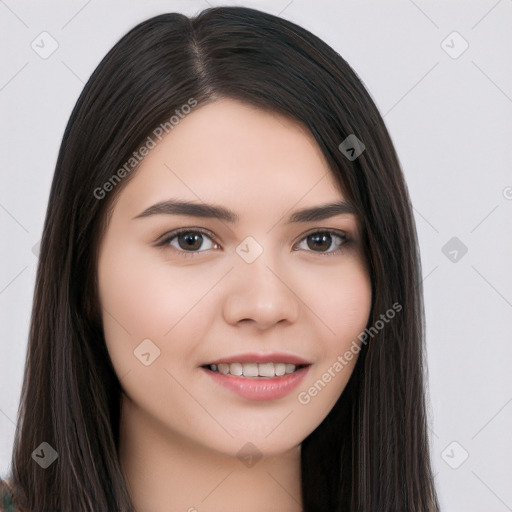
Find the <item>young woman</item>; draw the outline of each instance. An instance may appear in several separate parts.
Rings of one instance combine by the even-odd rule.
[[[420,263],[411,205],[397,155],[377,108],[354,71],[333,49],[301,27],[269,14],[241,7],[210,8],[191,19],[179,14],[163,14],[137,25],[112,48],[88,81],[71,115],[59,153],[44,226],[24,381],[10,475],[3,481],[5,510],[95,512],[244,511],[330,512],[439,511],[430,465],[424,390],[423,313]]]

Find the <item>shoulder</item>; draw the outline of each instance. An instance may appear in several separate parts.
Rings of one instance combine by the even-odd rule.
[[[18,510],[14,501],[11,489],[7,481],[0,478],[0,512],[17,512]]]

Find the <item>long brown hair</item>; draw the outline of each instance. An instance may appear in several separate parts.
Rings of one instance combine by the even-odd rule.
[[[373,300],[369,328],[395,303],[402,305],[401,313],[364,344],[349,383],[329,415],[301,444],[302,501],[305,512],[417,512],[439,511],[430,465],[424,386],[424,317],[419,253],[410,200],[395,149],[378,110],[356,73],[339,54],[312,33],[282,18],[244,7],[208,8],[192,19],[175,13],[156,16],[134,27],[110,50],[89,79],[74,108],[64,134],[51,189],[40,252],[23,385],[10,476],[18,504],[26,511],[104,512],[134,512],[117,456],[121,387],[107,352],[98,307],[96,272],[98,246],[115,199],[135,170],[102,198],[95,194],[132,155],[153,130],[193,97],[198,105],[223,97],[238,99],[299,121],[313,134],[346,198],[356,207],[363,226],[364,248],[371,276]],[[44,441],[57,451],[58,460],[45,470],[33,461],[30,454]],[[353,160],[338,147],[351,134],[365,144],[365,151]]]

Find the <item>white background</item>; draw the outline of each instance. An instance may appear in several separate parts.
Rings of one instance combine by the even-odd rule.
[[[512,323],[512,176],[511,167],[512,155],[512,0],[429,2],[422,0],[400,0],[379,2],[282,0],[238,3],[280,15],[308,29],[330,44],[345,58],[363,80],[384,117],[400,157],[413,202],[422,256],[427,322],[427,342],[433,466],[443,511],[451,512],[512,512],[512,346],[510,334]],[[154,15],[174,11],[192,15],[211,5],[227,5],[231,2],[179,1],[88,1],[36,2],[0,0],[0,128],[0,350],[0,476],[8,472],[24,364],[37,261],[34,248],[40,239],[57,153],[67,120],[85,82],[108,50],[134,25]],[[59,43],[56,51],[44,60],[30,46],[45,30]],[[469,249],[453,263],[441,250],[455,236]],[[464,46],[451,32],[457,31],[470,46],[462,55],[452,59]]]

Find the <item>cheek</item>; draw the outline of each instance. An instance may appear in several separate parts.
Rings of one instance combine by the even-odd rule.
[[[141,336],[150,338],[150,334],[154,335],[159,331],[158,326],[163,330],[163,326],[159,325],[162,321],[162,312],[166,307],[163,292],[166,283],[158,279],[158,274],[152,266],[134,254],[126,253],[114,263],[110,260],[108,251],[104,259],[100,260],[99,271],[99,290],[100,302],[103,309],[104,324],[106,329],[117,324],[117,330],[123,330],[136,340]]]
[[[134,351],[144,339],[149,339],[160,349],[160,353],[157,366],[164,364],[172,368],[177,358],[187,358],[194,348],[194,343],[189,340],[199,339],[207,320],[201,308],[201,301],[218,279],[217,272],[211,268],[202,270],[194,266],[174,267],[163,260],[146,251],[127,245],[121,250],[112,251],[107,245],[99,262],[98,274],[100,303],[103,309],[103,323],[106,343],[114,365],[119,373],[124,373],[135,364]],[[188,340],[181,344],[179,340]]]
[[[341,350],[355,338],[366,327],[371,307],[371,283],[366,269],[359,259],[354,258],[345,260],[341,265],[322,270],[314,279],[308,281],[305,297],[308,297],[307,304],[316,316],[319,322],[324,325],[324,350],[330,352],[334,350]]]
[[[346,260],[340,267],[332,268],[329,276],[325,275],[317,276],[317,288],[311,283],[306,295],[310,298],[308,305],[319,319],[316,323],[323,333],[319,335],[318,360],[315,369],[302,387],[298,396],[298,402],[307,407],[308,413],[318,419],[326,416],[340,396],[346,386],[358,359],[360,343],[358,336],[366,328],[370,312],[372,299],[371,284],[367,271],[360,260]]]
[[[188,281],[188,271],[168,265],[162,260],[158,261],[147,251],[128,248],[115,263],[110,258],[107,250],[104,260],[100,260],[99,271],[99,287],[101,304],[121,324],[129,331],[144,336],[151,334],[161,337],[170,329],[175,321],[186,313],[188,305],[200,296],[199,280]],[[208,283],[203,283],[206,291]]]

